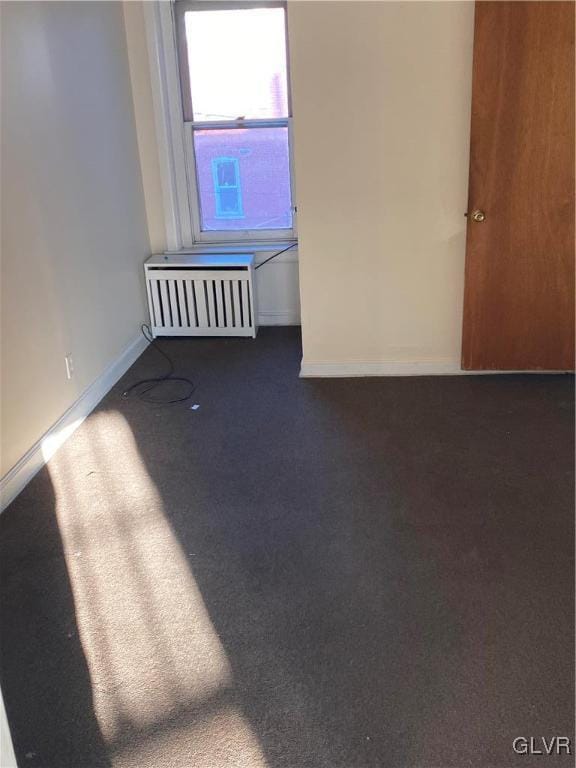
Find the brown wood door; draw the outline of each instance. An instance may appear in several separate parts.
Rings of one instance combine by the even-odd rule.
[[[470,164],[463,333],[462,368],[472,370],[570,370],[574,368],[574,169],[575,165],[574,106],[574,2],[535,2],[476,2]],[[472,218],[475,211],[485,214],[482,222]]]

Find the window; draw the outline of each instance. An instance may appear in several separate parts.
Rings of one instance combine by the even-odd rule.
[[[236,237],[268,239],[285,239],[291,237],[294,231],[291,175],[289,94],[287,65],[285,5],[279,2],[235,2],[203,0],[176,0],[175,9],[183,112],[189,164],[188,178],[196,240],[215,240]]]
[[[236,158],[219,157],[212,160],[212,172],[214,185],[216,210],[215,215],[216,219],[229,218],[243,218],[241,188],[239,177],[239,164]]]

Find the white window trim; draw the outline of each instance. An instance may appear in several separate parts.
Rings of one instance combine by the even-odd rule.
[[[152,93],[157,140],[167,245],[169,251],[188,249],[200,244],[235,243],[263,242],[278,243],[295,240],[297,236],[295,209],[293,213],[293,228],[289,230],[254,230],[223,232],[202,232],[200,228],[195,168],[189,123],[184,123],[180,87],[178,58],[172,0],[151,0],[143,4],[149,57]],[[295,197],[292,140],[292,121],[289,117],[288,124],[290,155],[290,170],[292,201]]]

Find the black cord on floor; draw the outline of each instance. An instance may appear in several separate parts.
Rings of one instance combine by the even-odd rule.
[[[298,245],[297,241],[289,246],[273,254],[269,258],[255,266],[256,270],[260,268],[266,264],[273,259],[285,252],[297,246]]]
[[[154,338],[148,325],[144,324],[141,327],[143,335],[148,341],[168,362],[169,368],[166,374],[162,376],[140,380],[131,385],[122,394],[122,398],[126,399],[133,394],[145,403],[157,405],[170,405],[185,402],[191,398],[196,388],[194,383],[190,378],[174,375],[175,371],[174,363],[167,353],[160,347]],[[171,399],[167,399],[158,397],[155,398],[149,394],[160,386],[167,383],[174,383],[186,385],[186,393],[182,396]]]
[[[163,376],[140,380],[131,385],[122,394],[122,398],[126,399],[134,393],[140,400],[149,404],[160,405],[170,405],[185,402],[191,398],[196,388],[194,382],[189,378],[174,375],[175,368],[172,360],[166,352],[158,346],[157,342],[154,338],[148,325],[142,324],[141,329],[144,336],[148,341],[166,360],[169,366],[167,373]],[[187,389],[186,393],[180,397],[169,399],[155,398],[149,394],[160,386],[167,383],[178,383],[186,385]],[[273,254],[269,258],[254,267],[258,269],[273,259],[299,244],[295,242],[285,248]]]

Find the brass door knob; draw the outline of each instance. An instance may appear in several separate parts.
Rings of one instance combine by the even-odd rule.
[[[472,213],[472,219],[477,222],[483,222],[485,219],[485,213],[481,210],[477,210]]]

